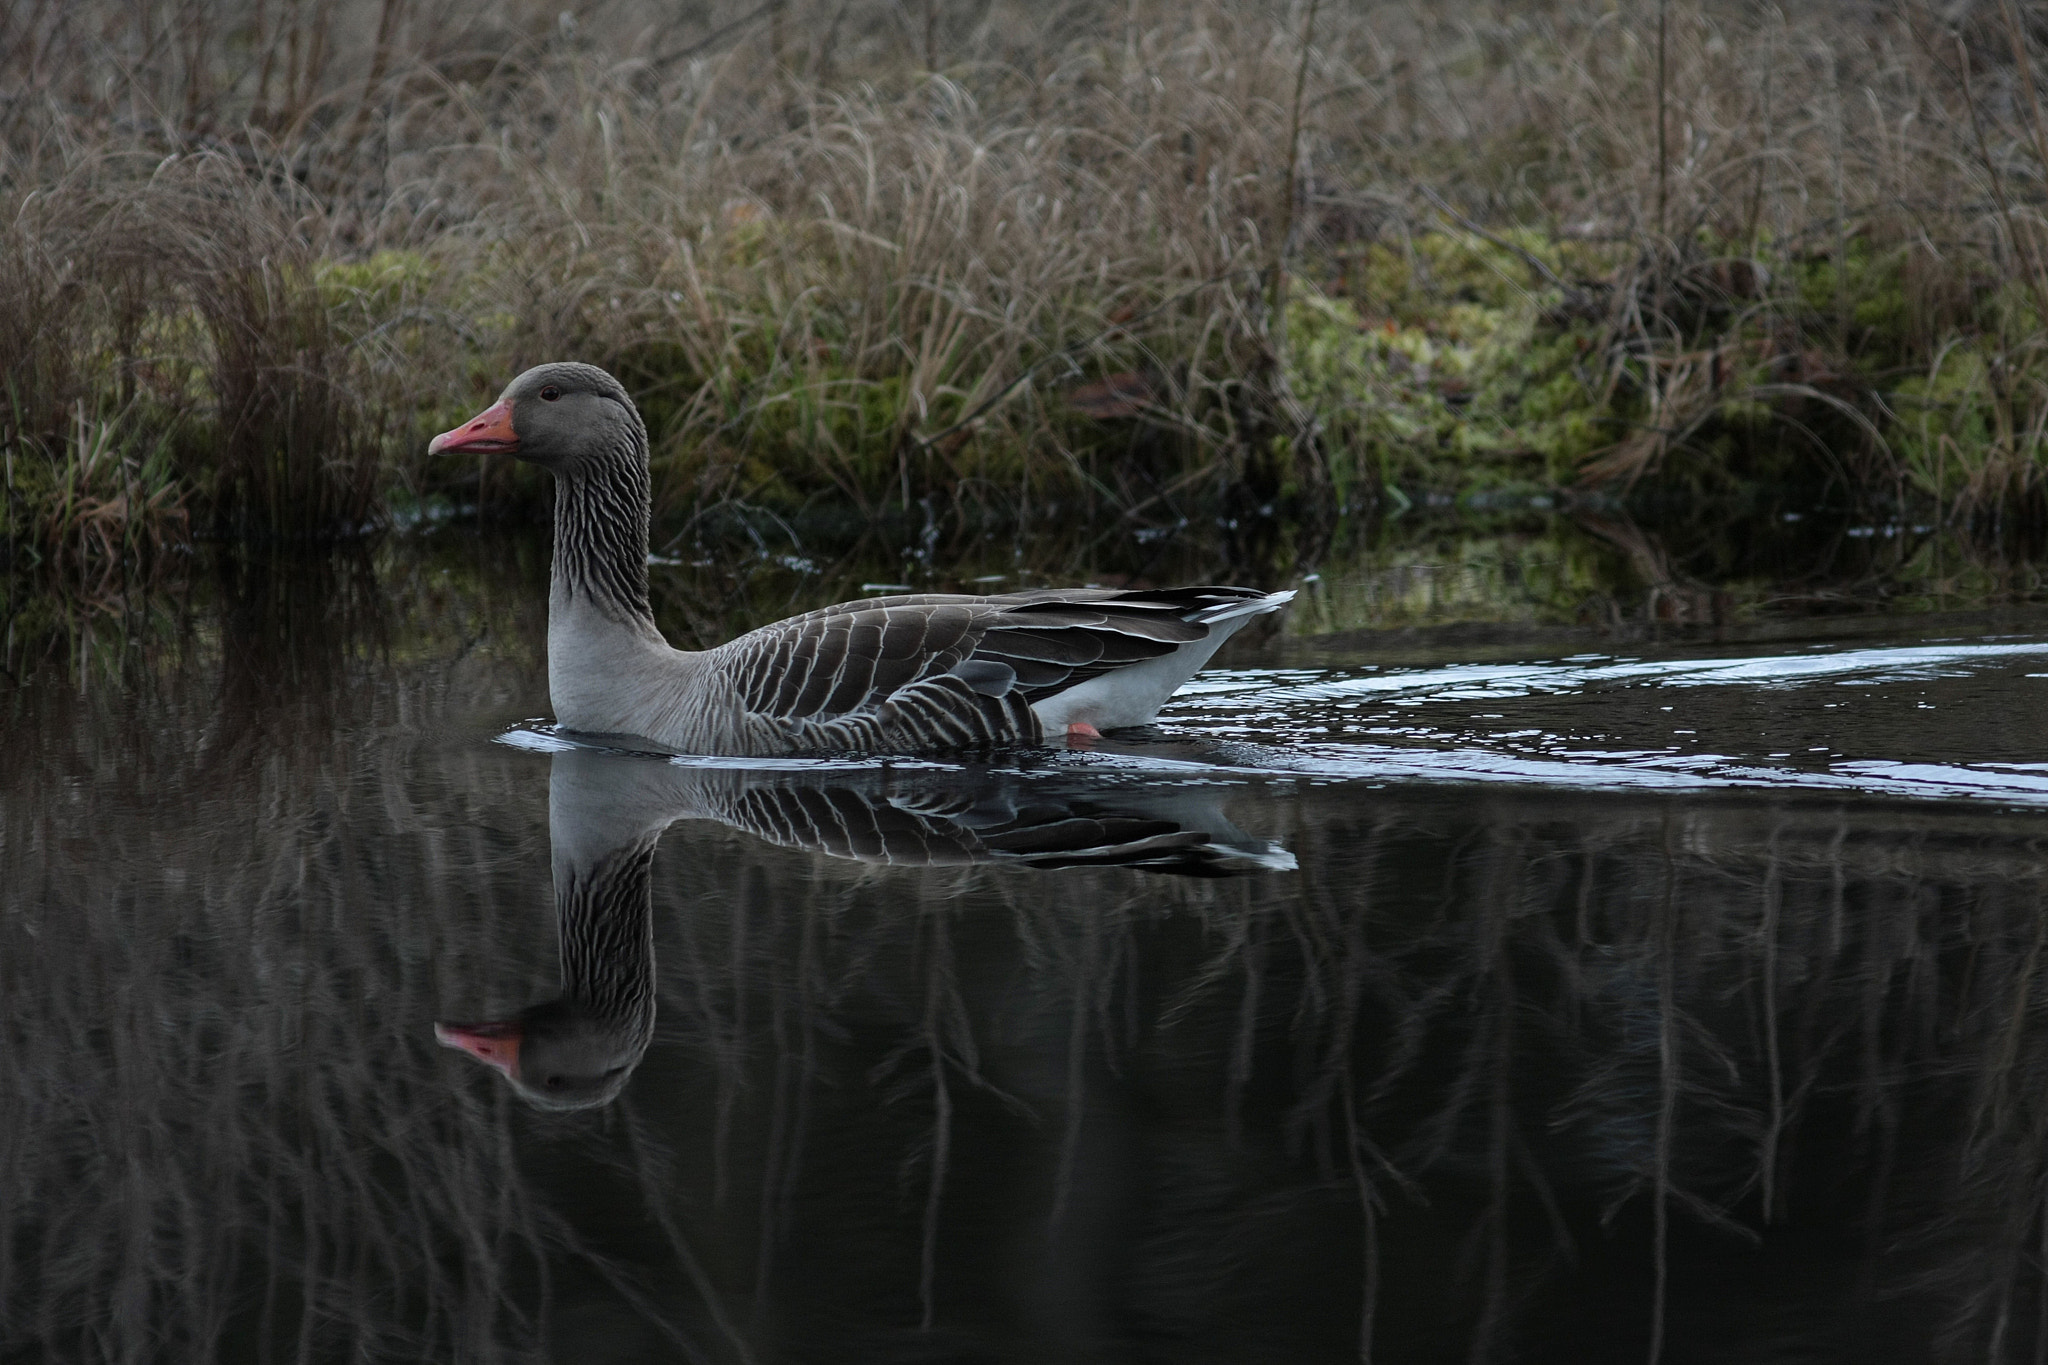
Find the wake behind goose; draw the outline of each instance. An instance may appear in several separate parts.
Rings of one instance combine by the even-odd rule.
[[[1750,788],[1886,798],[1985,800],[2024,806],[2048,805],[2048,756],[2034,718],[2048,697],[2048,639],[1910,639],[1881,645],[1644,658],[1579,655],[1567,659],[1442,665],[1228,670],[1204,675],[1167,712],[1182,745],[1233,768],[1288,772],[1319,778],[1409,782],[1510,784],[1620,791]]]

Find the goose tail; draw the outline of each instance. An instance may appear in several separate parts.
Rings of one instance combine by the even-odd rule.
[[[1289,590],[1231,599],[1203,608],[1186,618],[1196,623],[1211,625],[1268,613],[1279,609],[1295,598],[1297,590]]]

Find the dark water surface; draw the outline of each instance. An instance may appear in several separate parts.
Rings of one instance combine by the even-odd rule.
[[[2048,614],[2032,606],[1848,620],[1764,616],[1661,637],[1653,598],[1631,632],[1510,554],[1325,577],[1285,633],[1236,647],[1146,734],[974,763],[693,764],[575,747],[542,725],[545,544],[451,536],[368,560],[238,566],[178,591],[12,600],[0,797],[0,1360],[1175,1361],[2038,1360],[2048,1311]],[[663,625],[684,641],[847,595],[847,575],[791,566],[733,585],[667,584]],[[521,1024],[520,1087],[436,1039],[436,1025]]]

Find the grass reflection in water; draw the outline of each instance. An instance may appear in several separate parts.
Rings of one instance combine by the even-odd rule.
[[[818,855],[718,821],[677,825],[648,863],[657,1015],[650,1047],[613,1104],[569,1114],[535,1110],[432,1040],[435,1019],[502,1015],[557,988],[544,760],[488,741],[537,697],[538,620],[503,563],[471,581],[423,567],[381,584],[390,612],[345,575],[252,579],[81,679],[57,662],[18,667],[0,812],[1,1179],[0,1354],[8,1358],[451,1359],[1356,1358],[1364,1333],[1376,1359],[1643,1358],[1660,1326],[1666,1359],[1801,1352],[1822,1359],[2026,1358],[2036,1344],[2044,1197],[2043,875],[2036,819],[1984,805],[1809,793],[1604,793],[1212,776],[1229,821],[1293,855],[1296,870],[1227,879],[1164,877],[1130,869],[890,866]],[[1119,779],[1062,773],[1106,803]]]

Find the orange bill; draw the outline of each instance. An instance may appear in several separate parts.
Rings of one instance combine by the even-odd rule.
[[[509,1078],[513,1076],[517,1066],[522,1034],[521,1024],[517,1020],[469,1025],[435,1024],[435,1037],[440,1044],[469,1053]]]
[[[429,447],[429,454],[464,453],[516,453],[519,442],[513,426],[511,403],[501,400],[469,421],[434,438]]]

